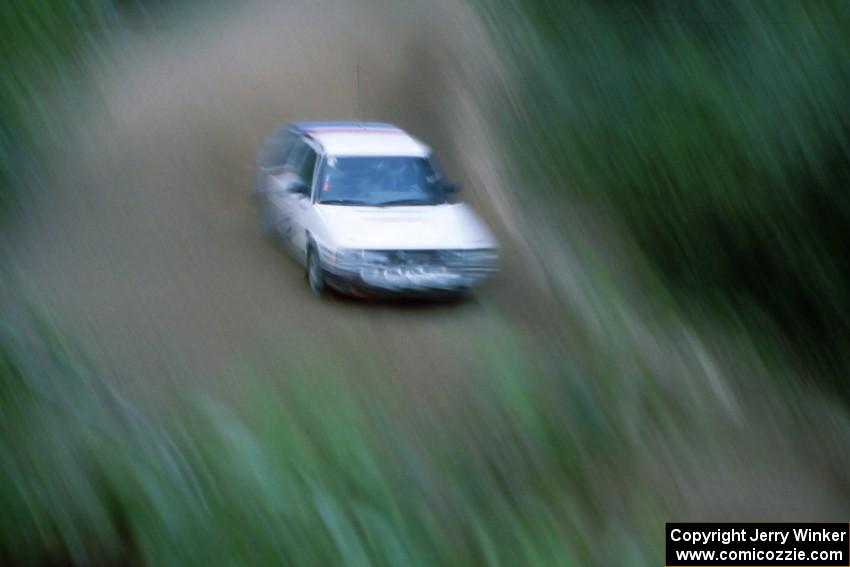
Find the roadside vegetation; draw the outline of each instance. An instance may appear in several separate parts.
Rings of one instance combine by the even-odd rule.
[[[481,361],[467,383],[458,385],[449,404],[424,404],[392,388],[357,389],[351,375],[386,371],[354,353],[340,353],[339,361],[312,361],[309,373],[297,367],[286,369],[285,386],[276,390],[271,379],[252,380],[258,385],[241,402],[226,406],[203,400],[186,401],[175,418],[156,421],[123,400],[44,322],[27,338],[5,329],[0,346],[0,414],[4,422],[0,439],[0,503],[4,509],[0,553],[4,562],[55,564],[282,564],[431,565],[462,564],[567,566],[617,562],[632,565],[657,564],[657,525],[664,520],[656,489],[644,474],[649,459],[642,447],[646,436],[675,447],[711,397],[710,392],[662,393],[651,374],[614,372],[601,352],[584,366],[565,364],[528,349],[505,327],[471,345]]]
[[[33,167],[36,159],[50,154],[50,144],[57,127],[52,111],[58,102],[76,99],[86,60],[97,50],[114,19],[113,3],[108,0],[99,0],[32,2],[28,0],[9,0],[0,4],[0,68],[4,69],[0,83],[0,213],[12,203],[14,188],[20,185],[21,176],[32,174],[38,170]]]
[[[727,330],[746,332],[757,346],[775,356],[790,352],[779,364],[798,363],[805,374],[818,374],[821,384],[850,401],[846,377],[850,339],[850,262],[846,245],[850,211],[845,195],[850,179],[850,59],[850,4],[839,0],[811,3],[788,1],[719,2],[705,1],[594,2],[581,0],[502,0],[478,3],[517,90],[511,112],[499,112],[527,186],[537,189],[537,206],[566,208],[579,204],[600,210],[623,228],[675,299],[677,310],[727,325]]]
[[[128,402],[41,316],[31,329],[0,327],[0,561],[13,564],[559,565],[658,565],[661,552],[661,529],[690,475],[688,458],[733,444],[748,414],[738,406],[737,392],[688,328],[669,323],[664,333],[613,308],[620,300],[598,256],[592,282],[601,324],[582,321],[568,330],[572,356],[546,342],[532,342],[495,316],[491,336],[467,338],[475,363],[466,381],[430,404],[388,384],[365,390],[369,375],[394,372],[361,353],[340,351],[338,361],[319,356],[280,370],[285,379],[246,375],[245,397],[227,404],[199,396],[179,402],[173,414],[156,417]],[[809,404],[793,370],[782,370],[792,361],[840,396],[849,396],[842,374],[850,335],[850,267],[844,246],[850,213],[844,197],[850,164],[850,91],[848,10],[843,2],[644,2],[625,8],[620,2],[501,0],[478,5],[517,84],[510,112],[502,113],[518,169],[527,172],[527,186],[538,188],[535,205],[555,215],[578,204],[609,216],[638,253],[656,302],[677,317],[716,322],[740,341],[735,369],[743,382],[751,376],[775,434],[827,422],[805,438],[846,493],[845,463],[823,442],[837,430],[847,432],[846,416]],[[0,196],[6,199],[35,156],[48,146],[50,103],[73,91],[88,53],[96,52],[115,15],[110,1],[35,3],[13,0],[0,6],[0,43],[5,73],[0,83]],[[775,390],[760,380],[770,373]],[[143,9],[142,1],[118,3]]]

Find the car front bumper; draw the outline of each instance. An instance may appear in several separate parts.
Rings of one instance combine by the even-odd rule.
[[[452,270],[444,268],[412,267],[387,267],[385,268],[366,268],[356,271],[342,271],[325,269],[326,282],[336,290],[346,293],[377,295],[412,296],[441,296],[462,294],[484,283],[494,270]]]

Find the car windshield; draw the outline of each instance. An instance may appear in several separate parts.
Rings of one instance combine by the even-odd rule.
[[[325,204],[373,206],[437,205],[450,202],[450,196],[446,189],[441,177],[428,158],[421,157],[397,156],[366,157],[327,157],[319,174],[318,201]]]

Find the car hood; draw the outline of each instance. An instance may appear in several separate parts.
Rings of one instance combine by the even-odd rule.
[[[369,207],[324,205],[318,204],[316,209],[335,246],[343,248],[366,249],[458,249],[495,248],[497,244],[490,231],[467,204],[451,204],[431,206],[411,206]]]

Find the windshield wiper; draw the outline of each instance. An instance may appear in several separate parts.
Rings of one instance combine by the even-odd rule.
[[[345,205],[370,205],[372,204],[365,201],[345,199],[330,199],[326,200],[320,200],[318,204]]]

